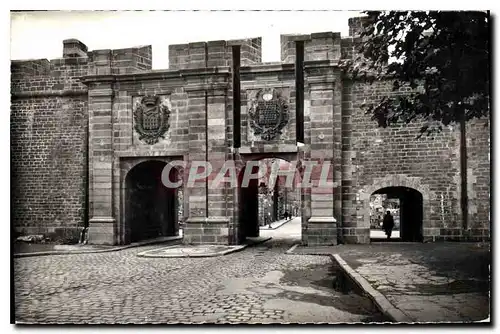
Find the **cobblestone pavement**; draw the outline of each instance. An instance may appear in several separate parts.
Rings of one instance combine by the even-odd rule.
[[[201,258],[137,258],[137,253],[160,246],[147,246],[108,253],[63,255],[20,258],[15,258],[15,304],[17,321],[29,323],[267,323],[326,323],[384,321],[367,298],[351,293],[343,294],[332,289],[333,271],[330,258],[322,256],[300,255],[285,255],[285,251],[293,244],[293,240],[276,238],[272,241],[221,257]]]
[[[345,261],[393,304],[410,318],[417,322],[466,322],[483,320],[488,318],[490,301],[489,296],[489,267],[491,260],[488,245],[473,243],[418,243],[401,243],[397,244],[385,243],[366,245],[345,245],[326,249],[316,249],[315,253],[331,252],[338,253]],[[301,247],[296,253],[303,253],[312,251]]]

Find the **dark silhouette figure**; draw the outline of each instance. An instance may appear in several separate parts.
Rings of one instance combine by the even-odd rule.
[[[386,215],[384,216],[383,223],[383,228],[387,236],[387,239],[390,239],[392,232],[393,227],[394,229],[394,221],[393,217],[390,212],[391,211],[387,211]]]
[[[284,214],[284,219],[286,220],[290,218],[291,218],[289,213],[286,211]]]

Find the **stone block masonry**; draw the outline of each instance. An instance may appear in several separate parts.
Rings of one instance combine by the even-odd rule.
[[[300,189],[297,196],[301,198],[302,240],[303,245],[335,245],[339,243],[369,243],[370,195],[382,189],[399,188],[414,190],[422,197],[422,216],[420,230],[424,241],[453,240],[490,240],[490,142],[489,119],[476,120],[467,125],[468,164],[467,168],[468,226],[463,229],[460,205],[460,142],[458,126],[449,126],[435,136],[416,139],[421,124],[417,122],[381,128],[360,108],[363,102],[373,102],[387,95],[408,93],[407,88],[393,93],[389,82],[381,81],[369,85],[351,80],[342,73],[338,65],[340,60],[354,57],[363,19],[349,19],[350,37],[341,37],[339,33],[327,32],[281,36],[281,63],[262,63],[261,38],[204,41],[169,46],[169,69],[152,70],[152,47],[144,46],[115,50],[90,50],[76,38],[63,41],[63,59],[16,60],[11,62],[11,126],[12,220],[15,233],[51,235],[55,239],[75,240],[84,227],[89,227],[89,242],[97,244],[128,244],[137,234],[132,191],[147,191],[149,182],[160,179],[154,169],[142,176],[130,172],[179,160],[185,161],[187,167],[178,171],[186,183],[190,165],[197,161],[209,161],[214,168],[213,175],[217,174],[225,162],[232,161],[240,173],[250,161],[266,158],[280,158],[290,161],[330,163],[329,179],[334,182],[333,188],[320,191],[313,186]],[[245,216],[252,197],[228,186],[210,190],[207,180],[200,180],[191,188],[183,188],[182,203],[177,203],[176,195],[161,188],[151,192],[153,200],[137,206],[156,213],[149,216],[148,233],[178,233],[177,219],[183,222],[184,242],[191,244],[235,244],[244,242]],[[286,105],[287,118],[278,133],[266,139],[256,132],[254,103],[263,90],[280,95]],[[296,40],[304,41],[304,146],[296,147],[295,44]],[[241,45],[241,147],[233,148],[232,45]],[[138,115],[137,107],[146,96],[159,98],[168,112],[159,116],[155,105],[146,106],[147,115]],[[182,210],[150,208],[149,203],[163,203],[161,207],[173,208],[182,206]],[[153,138],[149,143],[144,140],[144,131],[149,131]],[[154,227],[158,224],[170,224],[168,228]],[[181,211],[182,217],[169,213]],[[314,174],[312,183],[319,181]]]
[[[12,96],[11,111],[12,221],[15,232],[25,234],[46,234],[55,239],[78,240],[79,231],[87,218],[87,182],[88,166],[87,149],[88,127],[88,106],[87,87],[78,80],[88,73],[91,64],[84,45],[76,40],[64,41],[63,58],[50,61],[46,60],[15,61],[11,62],[11,88]]]

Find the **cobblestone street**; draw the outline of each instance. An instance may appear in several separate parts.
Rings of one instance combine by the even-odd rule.
[[[221,257],[195,258],[139,258],[136,253],[160,246],[148,246],[107,253],[31,257],[15,259],[15,291],[16,320],[20,322],[37,323],[218,323],[325,323],[383,321],[381,316],[366,298],[353,293],[343,294],[332,289],[333,283],[331,259],[323,256],[297,255],[286,255],[285,251],[297,240],[278,237],[278,230],[272,231],[274,239],[263,244]],[[294,221],[283,226],[286,233],[300,226],[300,222]]]

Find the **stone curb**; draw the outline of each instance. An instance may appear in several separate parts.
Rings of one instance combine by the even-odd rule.
[[[247,240],[247,246],[254,246],[268,241],[272,239],[272,237],[258,237],[262,239],[254,240],[249,239],[250,241],[250,243],[249,244]]]
[[[213,253],[195,254],[163,254],[165,255],[158,254],[156,255],[152,254],[147,254],[149,251],[142,252],[136,255],[139,257],[158,258],[185,258],[210,257],[221,256],[238,251],[242,250],[248,247],[250,245],[241,245],[241,246],[230,249],[223,251]],[[169,246],[171,247],[160,248],[163,249],[168,248],[172,248],[175,246]]]
[[[270,230],[275,230],[281,227],[289,222],[295,218],[291,218],[293,219],[290,219],[286,221],[285,221],[279,225],[275,227],[269,228],[258,228],[261,230],[265,230],[263,231]]]
[[[347,264],[340,256],[339,254],[331,254],[331,257],[338,263],[341,268],[373,301],[379,310],[395,322],[402,323],[414,323],[414,320],[412,319],[391,303],[387,299],[386,297],[371,286],[365,278],[364,278]]]
[[[242,250],[249,247],[263,243],[272,239],[273,238],[269,237],[256,241],[252,241],[251,243],[238,246],[233,246],[233,248],[223,251],[213,253],[197,254],[176,254],[168,255],[170,254],[162,255],[146,255],[147,251],[137,254],[138,257],[159,258],[186,258],[211,257],[222,256]],[[174,246],[163,247],[166,248],[172,248],[176,246]]]
[[[98,253],[111,252],[118,251],[131,248],[167,242],[182,240],[182,236],[178,236],[174,237],[168,237],[163,240],[155,240],[145,241],[123,246],[116,247],[108,249],[84,250],[81,251],[77,250],[72,250],[50,251],[41,252],[25,253],[14,253],[13,256],[15,258],[30,257],[40,256],[55,255],[61,255],[84,254]]]
[[[300,245],[300,243],[296,243],[298,244],[295,244],[289,249],[284,253],[286,254],[293,254],[294,250]]]

